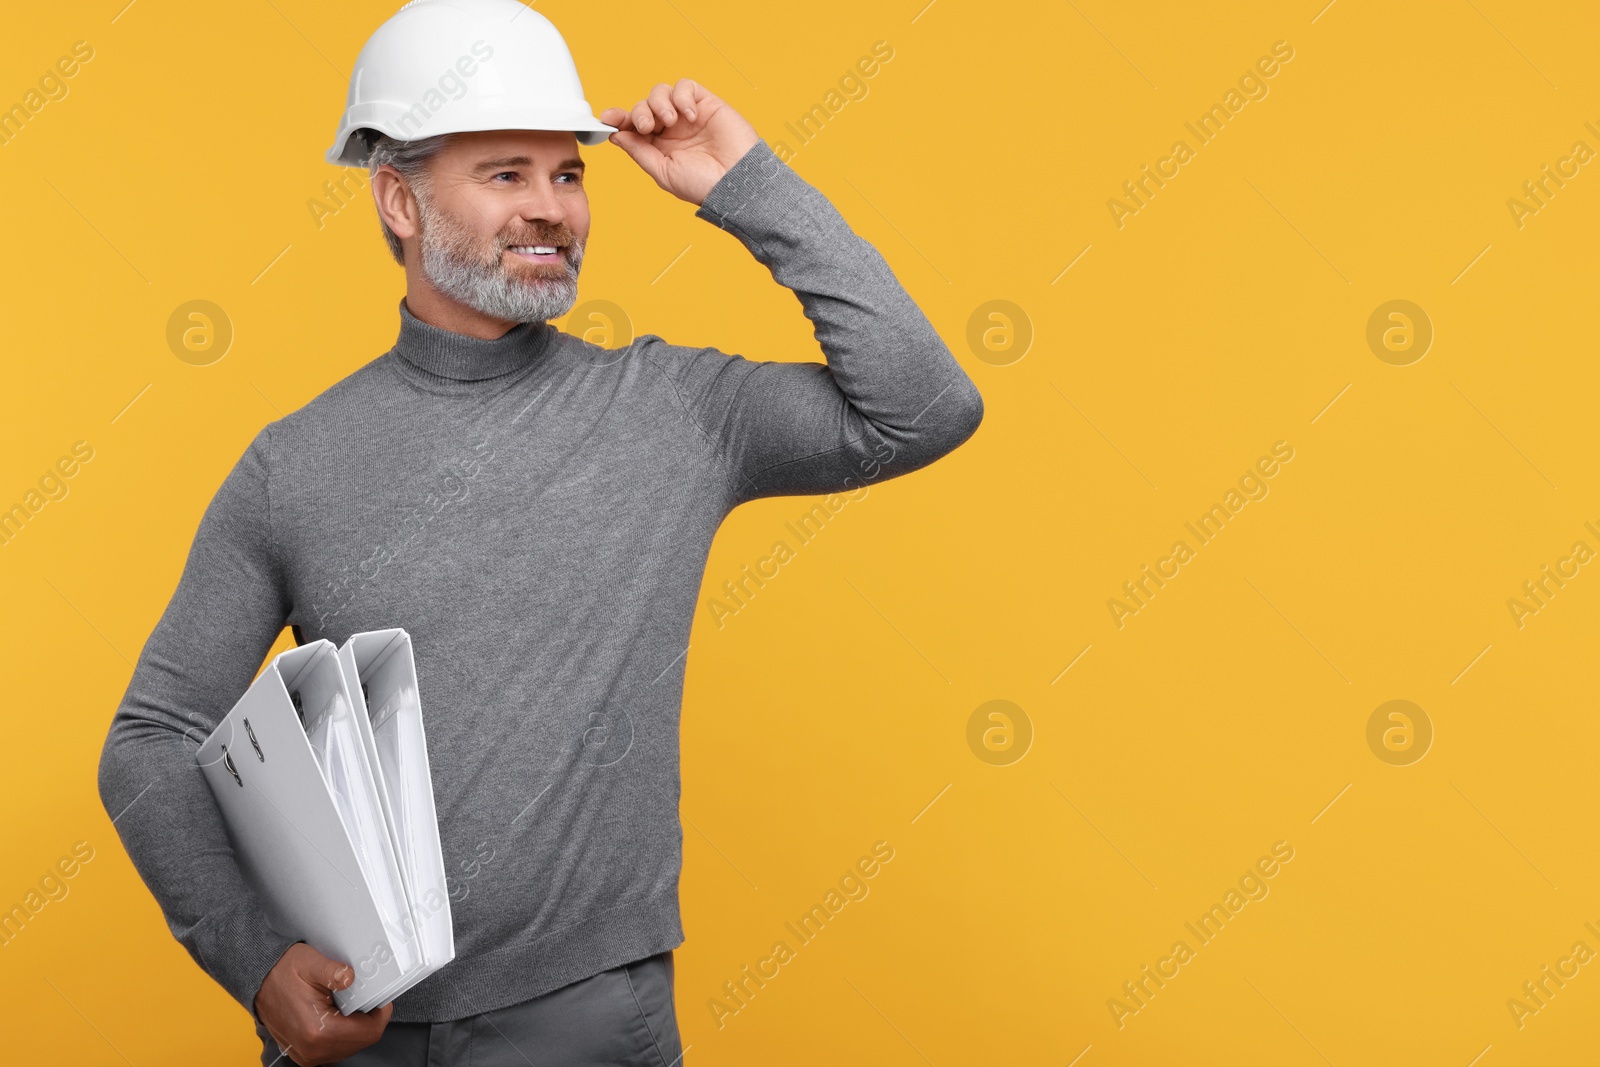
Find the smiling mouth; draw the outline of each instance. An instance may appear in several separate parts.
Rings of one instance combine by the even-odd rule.
[[[550,245],[527,244],[509,246],[506,251],[517,258],[534,263],[560,263],[565,260],[561,247]]]

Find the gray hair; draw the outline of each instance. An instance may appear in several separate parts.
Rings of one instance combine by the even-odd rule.
[[[410,141],[403,141],[370,131],[363,131],[371,146],[368,160],[369,176],[375,176],[380,166],[387,164],[395,168],[408,183],[421,208],[427,206],[429,196],[427,162],[447,145],[452,135],[447,133]],[[393,258],[403,267],[405,262],[401,241],[379,212],[379,221]]]

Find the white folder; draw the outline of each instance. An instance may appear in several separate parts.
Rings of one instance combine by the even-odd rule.
[[[444,882],[429,778],[406,773],[392,790],[381,775],[381,746],[375,744],[359,685],[350,687],[340,653],[330,641],[318,640],[276,656],[200,748],[196,757],[217,800],[243,874],[256,890],[274,928],[306,941],[326,956],[351,964],[356,976],[351,986],[332,995],[342,1015],[374,1008],[392,998],[453,957],[453,941],[445,954],[429,958],[430,939],[418,936],[419,920],[403,868],[437,863],[439,882]],[[391,812],[399,802],[408,812],[423,807],[410,794],[421,788],[432,834],[412,832],[406,844],[423,859],[402,858]],[[449,931],[448,894],[442,894],[443,908],[424,908],[436,925],[439,910]],[[414,694],[415,675],[406,638],[404,662]],[[420,739],[420,710],[414,714]]]
[[[339,649],[339,659],[347,685],[361,712],[357,715],[407,902],[410,908],[407,931],[421,959],[414,973],[408,973],[395,988],[383,991],[373,1006],[389,1000],[454,958],[453,929],[411,640],[405,630],[397,628],[352,634]]]

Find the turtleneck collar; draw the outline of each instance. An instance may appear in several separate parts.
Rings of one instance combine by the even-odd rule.
[[[402,297],[399,305],[401,325],[394,351],[409,363],[438,376],[464,382],[495,378],[525,367],[539,358],[548,348],[554,328],[543,322],[519,323],[498,339],[486,340],[448,330],[422,321],[411,312]]]

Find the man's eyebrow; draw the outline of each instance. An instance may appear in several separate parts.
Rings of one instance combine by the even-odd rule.
[[[487,172],[511,167],[532,165],[533,161],[530,157],[520,155],[514,156],[500,157],[479,162],[469,173],[479,175]],[[581,173],[585,171],[586,165],[581,158],[574,157],[561,162],[556,168],[558,171],[575,170]]]

